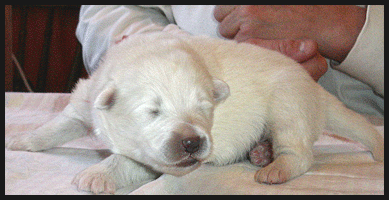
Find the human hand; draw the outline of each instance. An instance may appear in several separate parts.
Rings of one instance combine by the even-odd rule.
[[[316,42],[312,40],[267,40],[251,38],[240,42],[248,43],[252,44],[273,50],[275,50],[291,58],[300,63],[309,74],[317,82],[321,76],[324,75],[327,70],[327,63],[325,59],[318,51],[318,47]]]
[[[323,55],[329,58],[340,62],[343,61],[353,46],[364,24],[366,9],[350,5],[326,5],[322,6],[308,5],[289,6],[275,5],[245,5],[243,6],[216,6],[214,12],[215,19],[220,22],[219,31],[222,36],[239,41],[244,41],[253,38],[269,40],[280,39],[289,39],[294,40],[309,39],[318,42],[318,51]]]

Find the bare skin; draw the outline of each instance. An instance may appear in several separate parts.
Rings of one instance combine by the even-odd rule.
[[[321,6],[309,5],[286,6],[280,5],[246,5],[242,6],[222,5],[215,8],[214,13],[215,19],[220,22],[219,29],[220,34],[226,38],[233,39],[239,42],[246,42],[278,51],[294,59],[301,64],[316,81],[326,72],[327,68],[324,58],[325,57],[341,62],[343,61],[353,46],[364,24],[366,15],[366,9],[350,5],[325,5]]]

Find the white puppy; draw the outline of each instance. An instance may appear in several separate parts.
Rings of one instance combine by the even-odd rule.
[[[70,103],[59,116],[30,134],[19,134],[7,139],[6,146],[11,149],[18,150],[41,151],[86,135],[92,127],[95,133],[110,145],[113,154],[100,163],[89,168],[78,174],[73,181],[81,189],[96,193],[105,192],[113,193],[115,189],[134,183],[157,177],[161,172],[181,176],[194,170],[204,163],[212,163],[218,165],[224,165],[242,160],[256,143],[265,138],[270,138],[273,144],[274,162],[258,171],[255,176],[255,180],[262,183],[282,183],[306,172],[311,166],[313,159],[312,144],[325,127],[343,136],[359,141],[368,147],[377,161],[384,161],[384,140],[374,128],[363,117],[348,109],[316,83],[299,64],[279,53],[248,44],[243,44],[200,36],[176,36],[165,32],[132,36],[109,49],[98,70],[87,80],[81,80],[72,94]]]

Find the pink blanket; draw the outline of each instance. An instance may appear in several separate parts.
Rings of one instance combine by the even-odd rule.
[[[384,194],[384,164],[375,162],[370,154],[361,144],[347,140],[339,139],[326,132],[315,144],[315,162],[312,168],[304,175],[284,184],[276,185],[267,185],[255,183],[253,177],[258,168],[246,162],[220,167],[209,165],[204,165],[190,174],[180,177],[176,177],[169,175],[164,175],[154,181],[131,186],[118,190],[116,194]],[[74,176],[80,171],[102,160],[110,154],[104,145],[96,137],[90,136],[69,143],[63,146],[40,152],[25,152],[5,150],[5,194],[89,194],[78,190],[71,182]],[[70,94],[9,93],[5,92],[5,138],[9,133],[33,130],[54,117],[68,104]],[[383,134],[384,126],[377,126],[378,130]]]

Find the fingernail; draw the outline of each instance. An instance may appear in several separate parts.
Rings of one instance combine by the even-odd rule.
[[[305,42],[301,42],[300,47],[299,45],[299,49],[301,52],[305,52]]]

